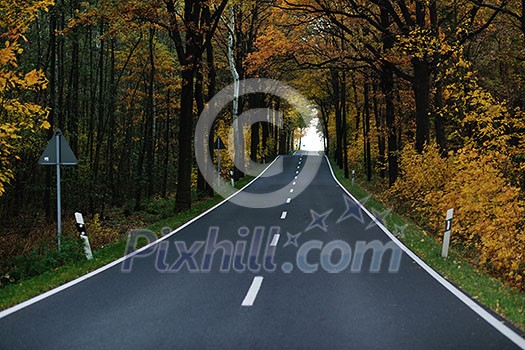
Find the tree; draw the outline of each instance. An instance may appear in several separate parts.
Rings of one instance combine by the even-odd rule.
[[[48,110],[40,105],[31,101],[31,94],[47,87],[47,81],[41,69],[36,69],[26,72],[20,70],[17,60],[24,50],[22,42],[26,40],[24,36],[30,25],[37,17],[40,11],[46,11],[54,2],[50,0],[33,1],[21,3],[19,1],[3,0],[0,3],[0,25],[2,44],[0,48],[0,196],[5,192],[5,186],[13,177],[13,161],[18,159],[22,148],[27,145],[27,137],[41,129],[49,128],[50,124],[45,120]]]
[[[178,143],[179,141],[178,181],[175,208],[175,212],[191,208],[191,178],[193,154],[192,149],[193,124],[194,114],[193,110],[194,96],[194,81],[196,70],[207,44],[211,40],[228,0],[223,0],[211,11],[212,4],[206,1],[194,0],[184,0],[183,15],[179,16],[178,4],[171,0],[165,1],[167,11],[169,15],[169,34],[174,44],[181,69],[181,75],[182,81],[180,101],[181,110],[180,115]],[[211,12],[209,27],[202,19],[204,9]],[[184,33],[181,28],[185,28]]]

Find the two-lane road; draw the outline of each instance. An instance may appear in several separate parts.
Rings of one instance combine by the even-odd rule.
[[[0,349],[142,349],[169,348],[200,349],[207,348],[416,349],[525,349],[525,340],[445,281],[403,246],[346,193],[335,180],[324,157],[300,153],[281,157],[271,167],[283,171],[271,176],[262,176],[243,190],[247,193],[262,194],[286,188],[279,205],[263,209],[226,202],[132,258],[114,264],[23,306],[0,313]],[[302,182],[309,177],[305,165],[309,156],[322,162],[311,182]]]

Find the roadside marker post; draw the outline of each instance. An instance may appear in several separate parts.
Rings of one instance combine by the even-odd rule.
[[[84,249],[85,255],[87,260],[92,260],[93,258],[92,251],[90,246],[89,239],[86,232],[85,227],[84,219],[82,214],[78,212],[75,212],[76,226],[81,238],[83,241],[84,245]]]
[[[235,172],[231,171],[230,172],[231,186],[233,187],[235,186],[234,177],[234,173]]]
[[[450,209],[447,211],[446,218],[446,225],[443,239],[441,256],[445,258],[449,257],[448,256],[448,253],[450,241],[450,237],[452,225],[452,221],[454,212],[454,209]]]
[[[355,178],[355,170],[352,170],[351,181],[352,186],[354,186]]]
[[[59,128],[57,129],[40,158],[39,157],[38,165],[55,165],[56,167],[57,204],[57,231],[58,251],[61,251],[61,185],[60,181],[61,177],[60,170],[60,165],[78,165],[78,161]]]

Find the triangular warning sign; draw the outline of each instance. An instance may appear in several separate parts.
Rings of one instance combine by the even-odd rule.
[[[216,140],[214,144],[214,149],[226,149],[226,147],[219,135]]]
[[[38,162],[39,165],[57,165],[57,152],[58,154],[58,163],[61,165],[78,165],[78,161],[62,133],[58,128],[54,134],[52,138],[49,142],[45,150],[41,156]],[[57,142],[58,144],[58,153],[57,150]]]

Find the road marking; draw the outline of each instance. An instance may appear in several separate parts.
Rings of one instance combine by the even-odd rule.
[[[291,198],[287,198],[286,203],[290,203],[291,202]]]
[[[241,305],[244,306],[252,306],[256,298],[261,286],[263,281],[263,277],[261,276],[255,276],[253,280],[251,285]]]
[[[301,167],[298,165],[297,168],[298,169]]]
[[[298,179],[298,176],[295,176],[295,179]]]
[[[294,189],[290,189],[290,193],[293,193],[294,191]]]
[[[296,184],[295,180],[292,185],[296,185]]]
[[[453,285],[444,278],[437,272],[420,258],[393,234],[355,197],[342,185],[336,177],[326,154],[324,157],[328,164],[329,169],[334,180],[349,197],[374,221],[380,229],[414,261],[432,277],[468,307],[476,313],[488,323],[506,337],[520,347],[525,349],[525,339],[511,329],[491,314],[476,302]]]
[[[274,247],[277,246],[280,236],[280,234],[275,234],[272,239],[271,244],[270,242],[270,246]]]
[[[243,187],[216,205],[190,220],[181,226],[169,233],[139,249],[114,261],[80,277],[32,298],[5,310],[0,311],[0,319],[16,312],[58,293],[80,283],[93,277],[115,266],[120,264],[126,260],[131,258],[136,255],[169,238],[201,218],[225,204],[229,202],[229,200],[243,191],[262,176],[278,160],[281,156],[277,156],[259,175]]]
[[[302,164],[301,160],[300,162],[299,160],[299,165]]]
[[[296,174],[300,173],[298,172],[300,171],[296,171]]]
[[[281,215],[280,219],[285,219],[287,215],[287,211],[283,211]]]

